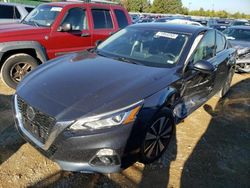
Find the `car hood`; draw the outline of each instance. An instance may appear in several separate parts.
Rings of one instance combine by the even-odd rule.
[[[239,55],[243,55],[250,52],[250,42],[238,40],[229,40],[231,45],[237,50],[237,54]]]
[[[25,35],[29,36],[33,34],[36,34],[41,33],[48,32],[49,28],[43,27],[36,27],[31,25],[19,23],[1,23],[0,26],[0,41],[10,41],[10,38],[14,36],[16,41],[16,37],[20,36],[22,37]]]
[[[60,57],[47,63],[36,69],[25,78],[19,85],[17,89],[17,94],[29,104],[46,113],[54,117],[59,121],[73,120],[81,117],[95,115],[119,109],[127,106],[144,99],[167,86],[179,78],[175,73],[174,68],[157,68],[127,63],[104,57],[91,53],[85,51],[80,53],[75,53]]]

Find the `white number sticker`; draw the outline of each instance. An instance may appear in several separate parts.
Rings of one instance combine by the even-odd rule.
[[[154,37],[159,38],[160,37],[164,37],[172,39],[176,39],[178,36],[178,34],[176,34],[165,32],[157,32]]]
[[[52,7],[50,11],[54,11],[61,12],[62,8],[63,7]]]

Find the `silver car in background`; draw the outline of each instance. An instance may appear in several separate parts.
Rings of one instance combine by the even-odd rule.
[[[18,22],[23,19],[26,15],[34,9],[34,6],[27,5],[15,3],[8,3],[0,2],[0,23],[7,23],[14,22]]]

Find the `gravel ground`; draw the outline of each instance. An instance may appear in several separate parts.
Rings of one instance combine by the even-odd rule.
[[[14,90],[7,89],[0,81],[0,187],[73,187],[187,187],[250,187],[250,102],[250,75],[244,74],[243,75],[235,74],[231,90],[225,98],[221,99],[214,97],[188,117],[185,121],[177,126],[175,135],[170,146],[161,159],[153,164],[144,166],[143,164],[137,163],[120,173],[110,174],[84,174],[60,171],[60,168],[53,162],[43,156],[31,146],[23,141],[14,128],[14,124],[11,112],[11,95]]]

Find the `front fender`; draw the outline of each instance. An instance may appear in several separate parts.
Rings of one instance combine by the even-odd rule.
[[[141,111],[138,115],[142,116],[144,118],[141,118],[143,122],[140,122],[141,124],[145,124],[151,120],[161,109],[166,107],[172,110],[176,101],[176,97],[173,101],[172,98],[172,96],[174,96],[178,97],[179,95],[177,90],[176,89],[176,88],[170,86],[166,88],[165,88],[154,94],[145,99],[144,102],[143,107]]]
[[[48,60],[48,56],[47,56],[45,48],[38,42],[36,41],[14,41],[10,42],[6,42],[0,43],[0,61],[2,58],[3,54],[9,51],[13,50],[30,49],[34,49],[38,58],[39,58],[42,63],[46,62]]]

